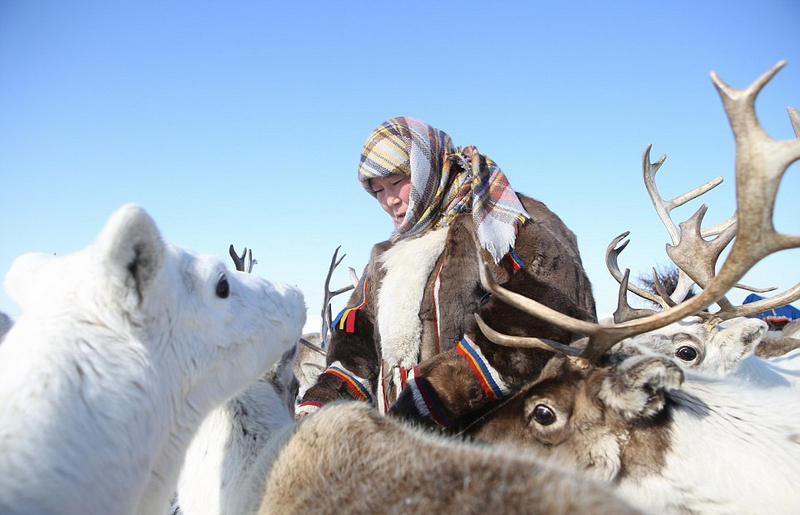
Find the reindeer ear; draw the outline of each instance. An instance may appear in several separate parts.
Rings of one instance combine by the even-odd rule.
[[[723,324],[723,328],[715,337],[715,341],[718,341],[720,345],[734,346],[738,346],[742,348],[741,356],[745,357],[753,352],[756,346],[761,342],[767,331],[768,327],[766,322],[757,318],[746,318],[742,317],[733,319]]]
[[[600,399],[607,407],[618,412],[627,420],[652,417],[660,412],[664,408],[666,391],[680,386],[683,381],[683,374],[679,366],[669,359],[661,356],[634,356],[623,361],[613,367],[608,375],[604,379],[599,392]]]
[[[132,204],[127,204],[115,212],[109,219],[95,242],[100,267],[104,274],[105,279],[114,290],[123,290],[127,297],[133,296],[140,302],[163,266],[165,259],[165,247],[155,222],[143,208]]]

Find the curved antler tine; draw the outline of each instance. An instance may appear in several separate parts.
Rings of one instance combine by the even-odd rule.
[[[557,352],[570,356],[580,356],[581,349],[562,344],[553,340],[531,337],[522,337],[507,335],[496,331],[483,321],[479,314],[475,313],[474,316],[480,331],[492,342],[498,345],[509,347],[524,348],[535,348]]]
[[[315,352],[324,356],[328,356],[325,350],[311,342],[302,337],[298,340],[301,344]]]
[[[747,316],[764,311],[780,307],[800,299],[800,282],[796,285],[780,294],[774,296],[738,306],[734,306],[729,310],[723,310],[715,314],[724,320],[736,317]]]
[[[628,283],[630,274],[630,270],[626,269],[618,291],[618,299],[617,308],[613,314],[614,323],[620,323],[651,315],[655,313],[655,310],[645,309],[633,309],[628,303],[626,294],[629,288]]]
[[[254,266],[257,262],[253,259],[252,254],[252,249],[246,249],[247,251],[248,256],[247,263],[247,273],[251,273]]]
[[[758,288],[738,283],[733,287],[756,293],[767,293],[773,291],[778,288],[773,286],[774,287]]]
[[[711,72],[711,78],[721,98],[733,131],[736,144],[736,189],[739,230],[731,252],[735,256],[749,254],[747,259],[743,258],[743,265],[750,266],[772,252],[800,246],[800,235],[789,235],[777,233],[772,225],[772,215],[780,180],[788,167],[800,158],[800,139],[777,141],[768,136],[758,121],[755,111],[755,99],[766,83],[785,65],[787,61],[780,61],[744,90],[733,89],[719,78],[715,72]]]
[[[671,307],[676,305],[676,303],[672,301],[669,294],[667,293],[655,268],[652,269],[654,287],[661,298]]]
[[[631,240],[627,240],[618,247],[616,246],[631,233],[626,231],[615,238],[608,246],[606,252],[606,264],[609,271],[616,281],[621,284],[623,280],[623,273],[620,271],[618,263],[618,256],[626,247]],[[658,296],[632,285],[627,285],[627,290],[632,292],[640,297],[655,303],[660,304],[664,307],[667,307]]]
[[[232,243],[229,247],[229,252],[230,256],[234,262],[235,267],[237,271],[243,272],[245,271],[244,258],[247,251],[246,246],[241,256],[238,255],[235,250]]]
[[[672,261],[703,289],[711,282],[715,275],[715,265],[720,255],[736,234],[736,225],[729,226],[712,240],[702,239],[700,226],[708,208],[704,203],[692,217],[680,224],[681,232],[681,239],[677,245],[667,245],[667,253]],[[730,304],[722,298],[718,300],[723,309],[729,308]]]
[[[719,176],[699,186],[694,189],[677,196],[665,203],[670,211],[675,208],[680,206],[700,196],[714,188],[723,182],[723,178]]]
[[[800,138],[800,112],[792,106],[788,106],[787,109],[793,129],[795,133],[796,137]]]
[[[718,235],[729,227],[737,223],[736,213],[729,218],[723,222],[701,229],[701,236],[704,238],[711,236]]]
[[[758,128],[762,130],[755,114],[754,104],[757,96],[763,88],[788,61],[782,59],[743,90],[734,89],[722,80],[715,71],[710,71],[710,76],[722,99],[725,110],[732,124],[745,125],[752,129]],[[731,120],[732,116],[736,116],[737,120]],[[738,127],[732,127],[736,133]]]
[[[665,226],[673,242],[677,242],[679,238],[678,229],[672,221],[668,209],[655,184],[655,175],[666,159],[666,154],[662,154],[658,161],[654,163],[650,162],[650,151],[653,144],[648,144],[645,149],[642,159],[642,166],[644,183],[659,218]]]
[[[655,210],[670,236],[671,241],[673,245],[678,245],[681,237],[681,233],[673,222],[670,214],[672,210],[700,196],[714,188],[724,181],[721,177],[717,177],[691,190],[666,201],[662,198],[655,183],[655,174],[666,159],[666,155],[662,155],[657,162],[651,164],[649,155],[652,145],[647,145],[643,155],[643,163],[642,167],[645,186]],[[690,275],[678,264],[678,279],[676,287],[667,303],[656,295],[644,297],[659,304],[665,308],[683,301],[689,293],[694,282]],[[730,220],[719,225],[720,230],[731,224]]]
[[[334,270],[339,265],[346,255],[344,254],[338,258],[338,253],[342,245],[336,247],[331,259],[330,265],[326,277],[324,284],[324,291],[321,316],[322,316],[322,324],[320,333],[323,347],[327,341],[327,337],[332,320],[332,314],[330,304],[333,297],[350,290],[354,289],[356,285],[351,285],[332,291],[330,289],[330,281]]]
[[[618,261],[618,256],[627,246],[631,240],[627,240],[617,247],[618,244],[630,234],[630,231],[626,231],[613,239],[607,247],[606,254],[606,262],[607,268],[611,274],[617,281],[618,283],[622,281],[623,275],[619,268]]]
[[[508,304],[522,311],[554,323],[560,327],[572,332],[590,335],[596,333],[601,326],[565,315],[543,304],[500,286],[496,281],[487,263],[482,261],[479,270],[481,283],[485,289]]]

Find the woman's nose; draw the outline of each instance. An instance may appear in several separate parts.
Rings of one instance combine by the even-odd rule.
[[[386,200],[387,204],[393,205],[397,204],[401,202],[400,196],[398,190],[394,188],[387,188],[386,193]]]

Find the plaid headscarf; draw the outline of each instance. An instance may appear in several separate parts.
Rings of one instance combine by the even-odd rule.
[[[530,218],[500,168],[489,158],[479,153],[475,147],[455,148],[448,134],[419,120],[407,117],[399,117],[385,121],[371,133],[363,147],[358,170],[358,177],[362,185],[371,195],[376,196],[370,188],[369,179],[400,174],[411,178],[411,185],[407,211],[402,224],[394,231],[397,238],[417,235],[428,229],[446,226],[459,213],[471,212],[479,241],[497,263],[513,248],[518,224]]]

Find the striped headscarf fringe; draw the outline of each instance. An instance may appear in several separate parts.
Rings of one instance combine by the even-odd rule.
[[[492,256],[495,262],[499,262],[514,246],[518,225],[530,218],[499,166],[472,146],[462,148],[454,146],[449,135],[419,120],[407,117],[398,117],[386,121],[371,133],[362,150],[358,173],[359,180],[367,191],[374,196],[369,184],[369,179],[400,174],[411,178],[411,184],[408,206],[404,221],[394,232],[395,239],[415,236],[429,229],[446,226],[460,213],[471,212],[479,241]]]

